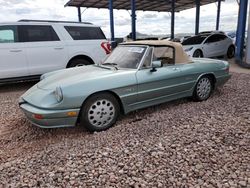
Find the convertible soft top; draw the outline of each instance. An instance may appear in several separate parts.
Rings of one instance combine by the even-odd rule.
[[[171,46],[175,48],[175,62],[176,64],[183,63],[188,63],[192,62],[192,61],[185,52],[181,44],[179,43],[174,42],[166,40],[147,40],[143,41],[144,40],[140,41],[134,41],[123,43],[121,44],[126,45],[146,45],[158,47]]]

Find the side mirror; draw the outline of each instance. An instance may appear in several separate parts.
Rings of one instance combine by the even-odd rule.
[[[150,72],[155,72],[158,70],[156,68],[162,67],[162,62],[160,61],[153,61],[152,64],[152,70],[151,68]]]

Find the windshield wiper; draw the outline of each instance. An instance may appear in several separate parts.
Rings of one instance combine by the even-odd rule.
[[[117,64],[115,63],[104,63],[101,65],[108,65],[117,66]]]
[[[117,65],[119,64],[113,63],[104,63],[101,65],[105,65],[103,66],[108,65],[114,66],[114,67],[117,71],[118,69]]]

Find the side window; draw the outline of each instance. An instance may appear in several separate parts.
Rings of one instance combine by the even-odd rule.
[[[173,65],[175,64],[174,60],[175,62],[175,51],[173,47],[167,47],[163,46],[165,47],[155,47],[154,50],[153,57],[153,61],[161,61],[163,67],[164,66]]]
[[[17,31],[16,26],[0,26],[0,43],[11,43],[18,42]]]
[[[220,40],[225,40],[227,37],[226,36],[221,34],[221,35],[218,36],[219,40],[222,41]]]
[[[221,35],[216,34],[211,36],[206,40],[205,44],[206,43],[212,43],[217,42],[221,40],[221,36],[220,38]]]
[[[143,64],[143,67],[141,68],[147,68],[151,67],[152,59],[153,49],[154,48],[150,47],[145,58],[145,60]]]
[[[102,39],[106,39],[105,35],[104,34],[101,29],[102,28],[96,27],[90,27],[72,26],[65,26],[66,31],[68,32],[73,39],[74,40],[93,40]]]
[[[44,25],[40,26],[41,25],[28,25],[24,26],[19,26],[19,30],[20,40],[22,42],[37,42],[54,41],[58,41],[60,40],[56,33],[52,27],[53,26],[48,26]]]

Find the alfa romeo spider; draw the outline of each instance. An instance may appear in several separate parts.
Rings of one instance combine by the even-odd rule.
[[[27,117],[33,124],[43,128],[49,128],[73,126],[80,124],[90,131],[103,131],[115,124],[120,113],[126,114],[132,111],[178,99],[180,98],[191,97],[196,101],[203,101],[208,99],[215,87],[221,86],[227,82],[230,77],[228,62],[220,60],[200,58],[189,58],[183,49],[181,44],[163,40],[161,41],[137,41],[120,44],[103,63],[73,68],[47,73],[41,76],[41,80],[24,94],[20,98],[19,105]]]

